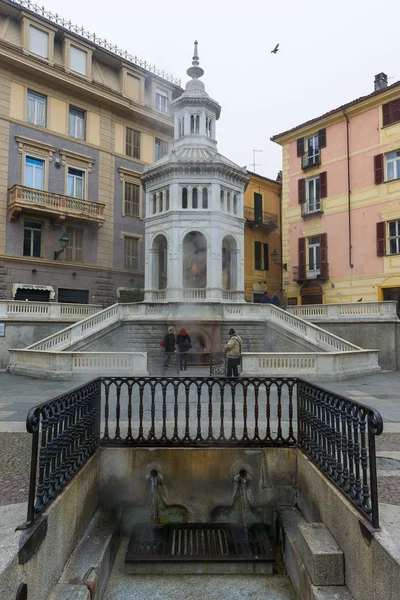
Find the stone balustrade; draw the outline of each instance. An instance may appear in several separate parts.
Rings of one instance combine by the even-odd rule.
[[[397,306],[397,301],[384,301],[382,302],[359,302],[332,304],[296,306],[287,306],[287,312],[302,319],[316,321],[329,321],[374,319],[383,320],[398,320],[396,312]]]
[[[66,303],[40,302],[6,300],[0,300],[0,321],[9,320],[40,320],[71,321],[77,321],[89,316],[93,315],[101,310],[101,305]]]

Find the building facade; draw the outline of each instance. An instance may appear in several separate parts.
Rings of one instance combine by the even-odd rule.
[[[281,266],[281,242],[280,207],[281,183],[248,171],[250,178],[244,197],[245,237],[245,299],[249,302],[259,302],[266,291],[270,294],[277,293],[283,304],[282,283],[282,276],[285,272]]]
[[[29,4],[23,0],[12,2],[2,0],[0,8],[0,296],[17,299],[69,301],[108,304],[115,302],[122,291],[144,286],[144,224],[145,208],[140,176],[144,168],[167,153],[173,138],[173,122],[169,109],[170,102],[182,93],[179,82],[168,76],[150,71],[144,62],[49,13],[37,14],[26,8]]]
[[[204,84],[200,79],[205,71],[199,66],[196,41],[192,65],[187,72],[190,77],[183,94],[171,103],[171,111],[174,116],[174,142],[171,152],[151,166],[145,168],[142,180],[146,195],[145,244],[148,249],[145,277],[145,299],[175,301],[190,300],[221,301],[244,301],[244,237],[243,194],[249,178],[246,169],[240,167],[219,153],[217,149],[216,125],[221,109],[220,105],[207,94]]]
[[[369,94],[272,138],[283,150],[282,224],[283,261],[288,263],[288,277],[285,285],[289,304],[328,303],[400,299],[400,81],[388,87],[386,74],[382,73],[375,77],[375,90]]]

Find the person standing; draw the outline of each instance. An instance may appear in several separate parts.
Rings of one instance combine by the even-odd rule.
[[[178,346],[179,355],[180,363],[180,370],[187,370],[187,365],[188,359],[187,352],[192,348],[191,339],[188,332],[185,328],[181,328],[178,332],[176,338],[176,342]]]
[[[167,333],[165,337],[165,360],[164,364],[166,367],[170,364],[169,363],[171,357],[175,351],[176,343],[175,328],[172,326],[170,326]]]
[[[225,349],[227,356],[227,377],[238,377],[238,366],[240,362],[242,351],[242,341],[233,328],[232,327],[229,331],[230,338],[226,344]]]
[[[263,295],[261,299],[261,303],[271,303],[271,299],[266,291],[264,295]]]
[[[280,302],[277,294],[275,292],[272,297],[271,303],[274,305],[278,307],[280,307]]]

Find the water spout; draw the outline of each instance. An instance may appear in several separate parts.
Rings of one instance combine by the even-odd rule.
[[[238,484],[237,495],[238,501],[241,518],[241,523],[244,529],[246,540],[248,536],[248,514],[249,500],[247,495],[248,491],[248,487],[250,483],[250,477],[245,470],[242,470],[235,476],[234,481]]]
[[[153,469],[149,472],[148,478],[150,485],[150,525],[154,530],[155,526],[159,524],[159,488],[163,483],[163,479],[157,470]]]

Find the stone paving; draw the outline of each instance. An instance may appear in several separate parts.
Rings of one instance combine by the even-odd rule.
[[[10,504],[24,502],[27,500],[29,487],[29,477],[31,442],[31,436],[27,433],[0,433],[0,505]]]

